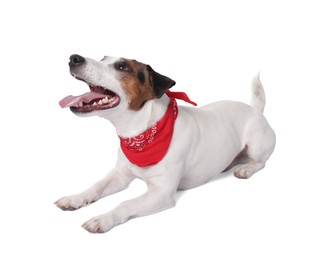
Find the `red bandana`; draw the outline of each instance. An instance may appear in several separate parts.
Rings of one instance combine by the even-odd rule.
[[[173,135],[174,123],[177,117],[178,113],[178,108],[177,103],[175,99],[180,99],[191,104],[196,106],[197,104],[191,101],[185,93],[181,92],[172,92],[168,90],[166,93],[170,98],[170,102],[168,106],[167,110],[164,116],[155,124],[150,128],[141,134],[137,136],[129,138],[126,138],[119,136],[120,140],[120,145],[123,152],[130,162],[140,167],[152,166],[162,160],[166,153],[168,149]]]

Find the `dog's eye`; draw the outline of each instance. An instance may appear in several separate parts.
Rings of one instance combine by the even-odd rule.
[[[129,68],[127,63],[122,61],[121,62],[117,62],[115,65],[115,67],[117,70],[124,71],[129,71]]]

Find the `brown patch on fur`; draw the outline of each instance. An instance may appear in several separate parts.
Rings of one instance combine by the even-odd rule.
[[[134,60],[123,59],[123,61],[127,63],[129,67],[129,71],[117,71],[117,78],[120,82],[126,94],[129,105],[130,110],[139,110],[146,101],[155,98],[151,85],[149,78],[148,71],[145,64],[138,62]],[[144,79],[139,79],[139,72],[142,72],[144,75]]]

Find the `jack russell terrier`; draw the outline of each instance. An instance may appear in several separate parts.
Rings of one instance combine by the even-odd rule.
[[[183,92],[172,92],[168,90],[175,84],[173,80],[156,72],[149,66],[134,60],[105,56],[100,62],[78,55],[72,55],[69,62],[70,72],[76,79],[86,82],[91,91],[79,96],[69,96],[60,101],[60,107],[69,107],[72,112],[79,116],[99,116],[111,121],[116,128],[120,142],[120,146],[116,166],[102,179],[81,193],[61,198],[54,204],[63,210],[75,210],[126,188],[136,177],[146,182],[148,189],[142,196],[124,202],[109,212],[91,219],[81,226],[91,233],[102,233],[133,218],[152,214],[175,206],[175,191],[194,188],[211,180],[220,173],[230,169],[237,178],[246,179],[263,167],[275,148],[275,134],[263,115],[265,103],[265,94],[258,75],[253,79],[251,105],[233,101],[225,101],[217,102],[198,108],[178,106],[175,99],[182,99],[196,106]]]

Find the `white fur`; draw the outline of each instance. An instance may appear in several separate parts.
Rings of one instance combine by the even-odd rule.
[[[123,223],[132,218],[151,214],[175,206],[175,194],[178,189],[190,189],[206,183],[228,168],[239,153],[243,150],[243,156],[231,166],[235,176],[241,178],[248,178],[255,172],[264,167],[265,163],[272,153],[275,145],[275,135],[262,113],[265,105],[265,96],[263,88],[258,76],[253,81],[251,106],[239,102],[223,101],[214,103],[198,108],[179,106],[179,112],[175,125],[174,133],[168,152],[161,162],[153,166],[142,168],[130,163],[120,149],[116,166],[101,180],[82,193],[62,198],[56,202],[57,206],[65,210],[77,209],[99,199],[125,189],[132,180],[139,178],[146,182],[148,186],[148,191],[139,197],[126,201],[107,213],[93,218],[83,224],[84,228],[90,232],[106,232],[115,226]],[[87,115],[98,115],[111,121],[121,136],[130,137],[140,134],[160,119],[164,114],[170,99],[165,95],[160,99],[148,101],[140,111],[133,111],[128,109],[128,101],[115,75],[112,65],[114,58],[107,57],[100,62],[87,59],[87,68],[81,70],[79,75],[93,83],[110,89],[118,94],[121,99],[120,105],[115,108],[90,113]]]

